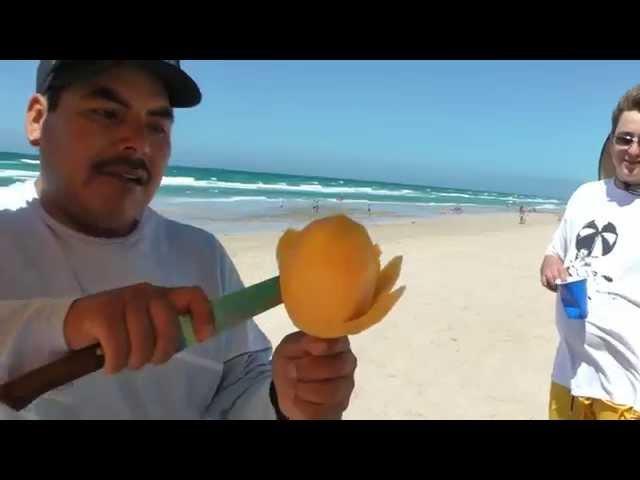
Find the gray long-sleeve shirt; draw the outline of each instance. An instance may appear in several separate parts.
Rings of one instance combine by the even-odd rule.
[[[35,198],[24,208],[14,211],[0,211],[0,384],[61,356],[68,352],[63,335],[63,321],[71,303],[78,297],[142,282],[169,287],[199,285],[211,299],[243,287],[238,273],[226,252],[214,236],[202,230],[167,219],[148,208],[135,231],[127,237],[115,239],[99,239],[85,236],[60,224],[46,214]],[[276,414],[269,398],[271,378],[271,344],[252,319],[209,340],[178,353],[168,362],[159,366],[149,365],[138,371],[124,371],[112,377],[98,371],[46,394],[20,413],[22,418],[66,419],[275,419]]]

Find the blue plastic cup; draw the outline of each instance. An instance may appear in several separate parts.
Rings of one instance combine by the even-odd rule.
[[[583,320],[587,318],[588,314],[587,280],[588,279],[583,278],[581,279],[569,279],[564,282],[558,282],[558,286],[560,291],[561,299],[566,314],[569,319],[578,320]]]

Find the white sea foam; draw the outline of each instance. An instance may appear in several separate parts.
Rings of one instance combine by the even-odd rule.
[[[39,175],[39,172],[35,171],[20,170],[6,169],[0,169],[0,177],[4,177],[13,178],[17,180],[25,180],[35,178]]]
[[[253,190],[285,191],[292,192],[307,192],[321,194],[353,194],[376,195],[402,195],[415,194],[415,191],[406,189],[398,190],[393,190],[377,189],[370,187],[332,187],[319,185],[316,183],[312,183],[300,185],[291,185],[284,183],[268,184],[270,183],[251,183],[229,182],[214,180],[197,180],[193,177],[163,177],[161,185],[166,186],[178,186],[202,188],[205,187],[214,187],[224,189]]]
[[[200,187],[213,187],[215,182],[204,180],[196,180],[192,177],[166,177],[166,176],[162,178],[161,185],[164,186],[177,186]]]
[[[207,198],[178,197],[173,197],[167,201],[178,203],[189,203],[212,202],[219,202],[223,203],[232,202],[251,201],[272,202],[280,202],[280,199],[276,199],[264,197],[254,196],[245,196],[241,197],[229,197]]]
[[[0,210],[8,209],[11,210],[15,210],[24,207],[28,201],[36,196],[35,184],[35,180],[30,180],[25,182],[17,182],[5,187],[0,187]]]

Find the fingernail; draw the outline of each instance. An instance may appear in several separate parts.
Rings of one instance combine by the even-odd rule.
[[[295,363],[291,363],[287,368],[287,375],[289,379],[295,380],[297,377],[297,369]]]

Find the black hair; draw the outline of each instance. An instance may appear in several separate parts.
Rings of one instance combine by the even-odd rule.
[[[51,87],[46,91],[45,96],[47,100],[48,106],[48,110],[52,112],[56,110],[59,104],[61,95],[64,89],[65,88],[57,86],[55,87]]]

